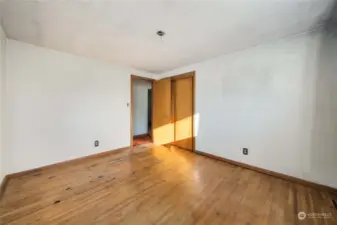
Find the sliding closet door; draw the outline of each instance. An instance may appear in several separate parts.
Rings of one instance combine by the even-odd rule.
[[[180,78],[173,81],[173,101],[175,126],[174,131],[174,136],[175,140],[174,145],[192,151],[194,146],[193,145],[193,77],[192,76],[184,78]]]
[[[171,104],[171,100],[172,96],[171,91],[171,79],[169,78],[160,80],[153,82],[153,142],[158,145],[169,144],[174,141],[174,124],[172,119]]]

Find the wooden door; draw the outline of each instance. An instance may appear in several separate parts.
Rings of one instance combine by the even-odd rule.
[[[174,141],[174,124],[172,120],[171,107],[171,79],[169,78],[156,81],[153,84],[153,139],[153,143],[157,145],[169,144]]]
[[[174,134],[174,138],[175,140],[174,145],[178,146],[178,147],[193,151],[194,146],[193,131],[193,77],[185,77],[187,78],[182,78],[174,80],[173,86],[174,116],[175,125]]]

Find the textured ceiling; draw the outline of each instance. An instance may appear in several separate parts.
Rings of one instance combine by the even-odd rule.
[[[1,4],[2,25],[6,35],[10,38],[45,47],[134,68],[154,73],[158,73],[203,60],[275,39],[308,30],[314,27],[324,19],[333,0],[198,0],[181,0],[177,1],[167,0],[41,0],[4,0]],[[167,34],[162,41],[156,34],[156,30],[164,30]]]

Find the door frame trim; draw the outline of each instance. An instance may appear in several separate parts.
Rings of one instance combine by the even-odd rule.
[[[130,79],[130,147],[133,147],[133,123],[134,119],[133,119],[134,101],[133,95],[134,91],[133,88],[133,84],[135,80],[142,80],[147,81],[151,83],[152,93],[152,100],[153,98],[153,84],[155,80],[155,79],[144,77],[139,76],[131,74]],[[153,132],[153,124],[151,127],[151,138],[152,140]],[[153,100],[151,103],[152,117],[153,115]]]
[[[196,71],[192,71],[172,76],[170,76],[170,77],[172,81],[176,80],[181,79],[192,77],[192,152],[195,152],[195,134],[194,130],[195,108],[195,88],[196,83],[195,79],[196,75]]]

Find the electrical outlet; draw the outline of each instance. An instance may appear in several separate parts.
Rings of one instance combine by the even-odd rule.
[[[243,148],[243,153],[244,155],[248,155],[248,148]]]
[[[94,146],[97,147],[99,146],[99,141],[97,139],[94,143]]]

